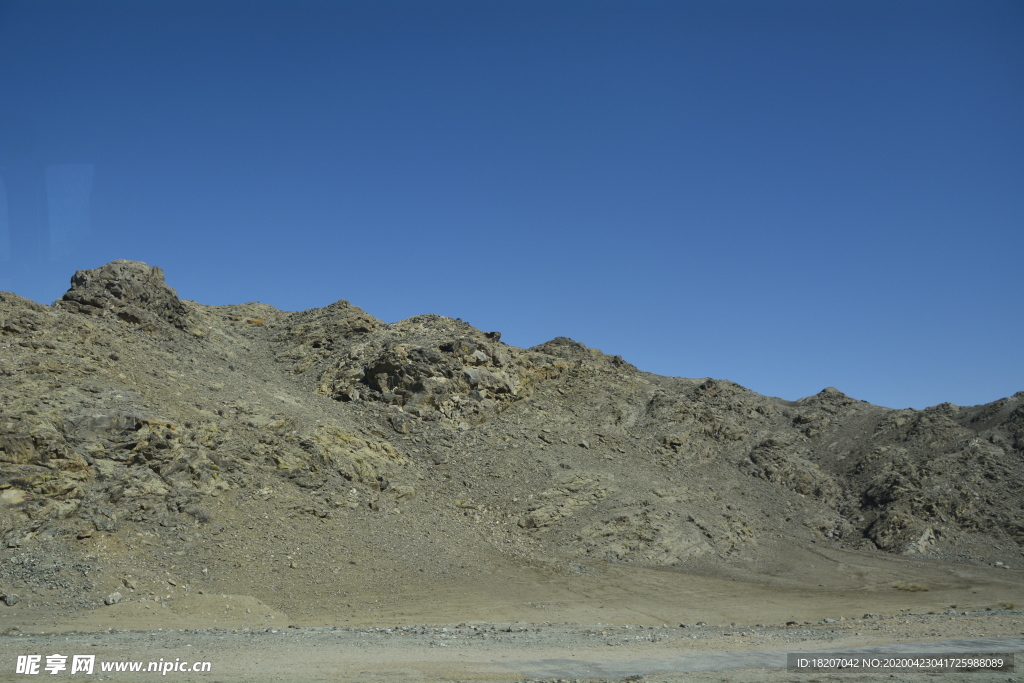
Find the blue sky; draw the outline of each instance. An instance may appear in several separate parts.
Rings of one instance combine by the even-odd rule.
[[[650,1],[180,2],[0,2],[0,287],[48,304],[62,294],[73,271],[123,257],[160,265],[182,297],[210,304],[262,301],[289,311],[321,306],[343,297],[388,321],[428,312],[460,317],[521,347],[566,335],[659,374],[730,379],[762,393],[794,400],[832,385],[855,397],[892,407],[985,403],[1024,389],[1024,275],[1024,3],[1013,1]]]

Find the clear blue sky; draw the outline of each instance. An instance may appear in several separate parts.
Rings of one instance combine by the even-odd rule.
[[[1024,7],[1020,1],[562,1],[558,0],[297,2],[0,1],[0,287],[48,304],[61,296],[73,271],[125,257],[161,266],[182,297],[210,304],[262,301],[289,311],[321,306],[343,297],[389,322],[427,312],[462,318],[520,347],[566,335],[659,374],[730,379],[761,393],[795,399],[833,385],[855,397],[892,407],[985,403],[1024,389]]]

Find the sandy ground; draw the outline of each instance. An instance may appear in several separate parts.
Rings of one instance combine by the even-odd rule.
[[[605,564],[592,574],[575,575],[538,568],[498,567],[485,576],[469,576],[446,582],[402,583],[386,594],[351,591],[343,604],[294,601],[295,609],[287,613],[254,595],[198,592],[128,597],[117,605],[69,614],[16,606],[4,609],[0,645],[0,681],[31,680],[15,673],[17,655],[95,654],[98,661],[209,661],[212,669],[205,673],[168,672],[167,677],[182,681],[350,681],[392,683],[411,681],[490,681],[505,683],[537,680],[644,681],[875,680],[1010,681],[1024,678],[1013,672],[931,673],[809,673],[785,670],[785,652],[879,651],[898,643],[904,652],[1024,652],[1024,586],[1017,571],[816,549],[810,558],[794,558],[804,569],[784,577],[715,576]],[[148,680],[156,673],[95,673],[90,677],[65,671],[47,679]],[[897,577],[914,577],[930,590],[910,591],[892,587]]]
[[[172,671],[165,675],[180,681],[359,681],[389,683],[431,681],[490,681],[506,683],[536,680],[606,681],[769,680],[878,680],[891,678],[887,673],[812,673],[786,670],[786,652],[941,654],[976,653],[1024,653],[1020,614],[968,617],[971,627],[993,634],[1014,633],[1018,636],[933,641],[924,639],[934,626],[926,617],[901,617],[892,630],[877,631],[867,622],[852,624],[853,629],[734,629],[706,628],[695,634],[684,629],[632,626],[559,626],[544,624],[467,624],[436,628],[344,629],[321,627],[256,630],[149,631],[5,637],[2,642],[0,681],[27,680],[14,673],[17,655],[94,654],[98,662],[142,661],[144,670],[150,662],[211,662],[210,672],[196,674]],[[1019,681],[1013,671],[928,674],[911,675],[902,670],[895,677],[899,680],[923,680]],[[144,680],[159,673],[102,673],[97,663],[92,680]],[[53,678],[86,678],[84,674],[69,675],[65,670]]]

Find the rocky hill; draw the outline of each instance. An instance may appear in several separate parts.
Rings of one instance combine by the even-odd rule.
[[[564,337],[524,350],[459,320],[429,314],[387,324],[347,302],[290,314],[259,303],[212,307],[179,299],[159,268],[136,262],[117,261],[73,276],[70,290],[51,307],[0,292],[0,593],[11,606],[24,597],[70,610],[158,584],[217,590],[241,582],[281,609],[294,609],[300,599],[345,601],[346,585],[357,580],[382,585],[470,573],[495,562],[585,573],[610,563],[686,571],[735,566],[781,580],[793,569],[781,549],[787,542],[971,563],[1020,562],[1024,533],[1024,392],[980,407],[943,404],[922,411],[879,408],[830,388],[796,403],[759,395],[727,380],[660,377]]]

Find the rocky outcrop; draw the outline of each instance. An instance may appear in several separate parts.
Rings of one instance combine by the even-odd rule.
[[[277,355],[277,360],[288,365],[290,371],[295,374],[301,374],[311,370],[347,348],[357,340],[383,326],[383,322],[344,300],[340,300],[326,307],[291,314],[281,321],[280,328],[274,338],[280,349]]]
[[[47,308],[37,303],[14,294],[7,292],[0,292],[0,336],[11,335],[26,335],[39,330],[50,312]]]
[[[758,444],[751,452],[745,469],[753,475],[783,486],[804,496],[811,496],[834,506],[841,494],[841,490],[834,478],[822,472],[818,466],[801,456],[801,449],[785,442],[770,439]]]
[[[178,298],[177,292],[166,284],[163,269],[137,261],[116,260],[97,269],[77,271],[71,279],[71,287],[55,305],[56,308],[92,315],[112,315],[127,323],[155,329],[163,323],[185,330],[190,324],[189,308]]]
[[[487,420],[523,395],[519,374],[505,346],[469,334],[428,343],[402,343],[401,337],[379,339],[352,349],[329,365],[321,376],[317,391],[340,401],[371,400],[400,407],[404,413],[430,421],[467,422],[474,423]]]
[[[633,369],[618,357],[610,357],[563,337],[526,351],[502,343],[498,332],[482,332],[459,320],[433,315],[416,316],[393,324],[385,324],[343,300],[328,307],[287,317],[274,339],[282,348],[276,359],[290,365],[292,373],[316,375],[316,392],[341,402],[366,402],[391,406],[398,410],[389,420],[395,430],[405,434],[410,428],[410,419],[454,426],[480,424],[494,418],[515,402],[529,396],[536,382],[554,379],[583,364]]]
[[[538,497],[540,501],[532,506],[528,512],[518,523],[520,527],[528,529],[546,527],[572,515],[577,511],[591,505],[595,505],[607,496],[609,492],[606,484],[600,480],[576,475],[568,482],[540,493]]]

